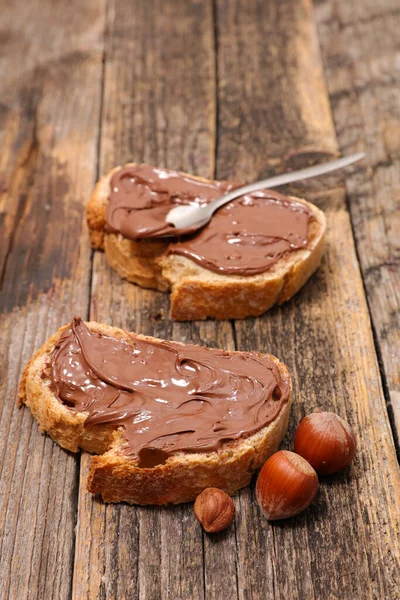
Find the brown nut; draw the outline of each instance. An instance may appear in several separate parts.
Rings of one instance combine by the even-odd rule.
[[[354,457],[356,449],[356,438],[349,424],[336,414],[331,412],[316,412],[308,415],[301,422],[297,430],[294,443],[294,449],[296,453],[300,455],[308,461],[318,474],[323,475],[328,475],[333,474],[343,469],[349,465]]]
[[[208,533],[214,533],[219,532],[227,528],[233,521],[235,514],[235,508],[234,503],[231,497],[227,495],[224,491],[217,488],[207,488],[197,496],[194,505],[194,512],[197,519]]]
[[[264,515],[269,520],[276,520],[288,518],[296,515],[308,507],[313,500],[318,490],[318,478],[316,473],[306,460],[297,454],[289,451],[281,450],[270,457],[261,470],[256,483],[256,497]]]

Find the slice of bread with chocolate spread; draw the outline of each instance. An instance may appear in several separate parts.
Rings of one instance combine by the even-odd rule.
[[[218,487],[231,494],[248,484],[253,474],[279,446],[287,427],[291,402],[291,382],[287,367],[275,357],[255,352],[232,352],[164,341],[127,332],[123,330],[93,322],[86,323],[76,318],[72,323],[61,328],[37,351],[24,370],[19,391],[19,403],[28,405],[42,431],[46,432],[64,448],[74,452],[82,449],[95,454],[91,459],[88,487],[89,492],[101,495],[106,502],[126,502],[134,504],[162,504],[192,501],[205,487]]]
[[[319,266],[324,249],[326,222],[323,212],[307,201],[266,190],[241,197],[218,210],[209,224],[197,232],[179,231],[164,222],[170,208],[179,203],[209,202],[239,185],[222,181],[210,181],[183,173],[131,163],[122,168],[118,166],[98,182],[87,208],[87,219],[92,247],[104,250],[110,265],[123,277],[141,286],[171,292],[171,317],[177,320],[192,320],[208,318],[229,319],[260,315],[276,303],[281,304],[293,296]],[[175,238],[163,237],[173,234]]]

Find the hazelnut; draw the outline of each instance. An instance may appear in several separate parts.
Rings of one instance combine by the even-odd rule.
[[[277,520],[292,517],[304,510],[313,501],[318,489],[318,478],[316,473],[306,460],[293,452],[282,450],[272,455],[263,466],[258,477],[256,485],[256,494],[257,500],[264,514],[268,520]]]
[[[216,488],[206,488],[197,497],[194,504],[194,512],[197,519],[208,533],[214,533],[219,532],[227,528],[233,521],[235,514],[235,507],[232,498],[226,494],[223,490]]]
[[[294,450],[309,462],[318,474],[323,475],[330,475],[348,466],[354,457],[356,448],[356,438],[349,424],[340,417],[334,413],[328,412],[315,412],[305,417],[301,422],[297,430],[294,443]]]

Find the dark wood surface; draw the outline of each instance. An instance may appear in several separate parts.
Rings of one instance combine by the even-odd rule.
[[[52,2],[36,0],[29,3],[4,2],[0,27],[0,266],[1,270],[0,463],[0,598],[21,599],[241,599],[399,599],[400,547],[400,481],[395,449],[398,438],[400,384],[399,327],[400,77],[398,68],[400,12],[397,0],[324,1],[294,0],[247,1],[219,0],[137,0]],[[294,378],[295,401],[284,447],[291,448],[297,423],[304,414],[317,407],[337,411],[354,426],[360,446],[354,465],[344,473],[323,481],[315,504],[296,519],[270,525],[259,513],[252,485],[236,496],[237,519],[228,531],[212,536],[203,533],[189,505],[161,509],[105,505],[85,492],[88,457],[70,455],[40,433],[28,410],[15,408],[16,390],[22,366],[47,337],[74,313],[146,334],[232,349],[271,351],[287,363]],[[293,300],[259,318],[233,322],[172,323],[168,317],[168,295],[142,289],[124,282],[107,266],[103,253],[91,254],[83,212],[97,176],[128,160],[144,161],[201,175],[251,180],[359,149],[367,150],[367,160],[349,171],[297,185],[292,191],[306,196],[327,212],[329,247],[321,268]]]

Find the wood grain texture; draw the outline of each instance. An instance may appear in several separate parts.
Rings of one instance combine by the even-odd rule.
[[[206,600],[399,598],[399,474],[352,231],[353,226],[370,305],[393,400],[398,399],[398,250],[397,242],[398,160],[398,12],[395,0],[347,4],[343,0],[317,1],[317,14],[334,120],[330,109],[311,0],[188,0],[120,0],[79,2],[61,3],[35,0],[31,3],[9,2],[1,9],[0,44],[7,57],[0,65],[0,198],[1,346],[6,349],[0,369],[0,576],[0,597],[9,599]],[[28,410],[17,411],[14,401],[20,371],[35,349],[74,313],[87,317],[90,302],[90,318],[146,334],[221,347],[270,351],[287,363],[294,377],[295,403],[285,447],[290,449],[296,426],[302,416],[317,406],[338,412],[356,429],[360,452],[350,470],[323,482],[316,503],[296,519],[270,525],[259,513],[252,485],[236,496],[237,522],[225,532],[211,537],[203,533],[189,504],[164,509],[106,505],[86,492],[89,456],[77,459],[40,434]],[[329,222],[329,249],[320,270],[292,301],[260,318],[235,322],[172,323],[168,317],[169,295],[141,289],[122,280],[108,267],[103,253],[95,253],[90,274],[91,255],[82,212],[97,175],[129,160],[144,161],[201,175],[252,179],[337,155],[338,136],[341,150],[359,149],[360,139],[369,149],[368,169],[357,166],[346,180],[352,223],[347,209],[342,175],[333,175],[293,188],[327,211]]]
[[[0,595],[1,599],[43,598],[70,599],[74,550],[74,530],[77,502],[77,459],[40,434],[36,423],[27,409],[18,410],[15,403],[17,386],[21,370],[32,354],[61,323],[69,320],[72,311],[87,314],[90,273],[90,250],[83,218],[84,204],[95,177],[103,32],[102,2],[58,4],[34,1],[29,3],[13,2],[2,6],[0,41],[5,59],[0,64],[0,168],[1,186],[0,215],[1,220],[0,261],[1,268],[0,323],[2,358],[0,369],[0,528],[1,532]]]
[[[292,2],[284,0],[280,2],[235,1],[216,1],[217,15],[218,80],[219,94],[223,101],[218,104],[219,123],[223,125],[223,131],[218,128],[218,169],[220,177],[230,177],[238,172],[247,179],[262,178],[275,171],[298,167],[336,153],[337,148],[318,50],[318,40],[313,22],[312,2]],[[286,97],[294,102],[286,102]],[[257,140],[253,139],[257,130]]]
[[[346,180],[346,188],[360,262],[377,339],[381,352],[388,390],[389,409],[392,413],[398,436],[400,435],[400,182],[400,72],[399,63],[400,41],[400,7],[396,0],[382,1],[362,0],[351,8],[345,1],[317,2],[317,12],[322,52],[330,97],[340,148],[348,153],[360,148],[368,154],[362,168]]]
[[[239,597],[244,599],[266,597],[265,580],[260,573],[264,570],[268,578],[267,598],[393,598],[398,594],[398,574],[400,566],[399,513],[396,500],[400,491],[399,472],[378,369],[373,340],[343,187],[332,188],[332,181],[325,180],[326,191],[314,189],[308,197],[327,212],[329,227],[329,248],[321,268],[294,300],[260,318],[235,323],[238,348],[273,352],[288,365],[293,375],[296,399],[285,447],[291,448],[296,426],[302,416],[317,407],[338,412],[353,425],[359,442],[357,460],[350,470],[323,482],[316,503],[297,519],[270,526],[259,514],[252,489],[242,492],[237,527],[238,575]],[[309,1],[286,0],[278,3],[240,3],[221,0],[217,4],[219,107],[217,177],[227,177],[234,167],[237,178],[257,179],[262,172],[265,156],[276,156],[276,170],[288,167],[287,155],[313,160],[336,152],[335,134],[324,84],[321,61]],[[308,154],[308,145],[318,149],[317,154]]]
[[[166,3],[160,1],[131,3],[124,1],[116,2],[109,14],[107,33],[100,164],[102,174],[115,165],[134,160],[187,171],[207,177],[213,176],[214,166],[216,106],[212,9],[211,2],[181,2],[173,0]],[[206,585],[209,599],[219,597],[221,581],[225,588],[226,597],[233,598],[237,596],[234,536],[205,537],[194,516],[191,504],[168,508],[138,508],[120,505],[107,506],[96,501],[85,491],[88,457],[83,455],[82,460],[73,596],[76,600],[85,598],[168,599],[203,599]],[[214,346],[234,348],[231,323],[172,324],[169,318],[169,300],[167,294],[144,290],[123,281],[108,267],[103,254],[96,253],[94,259],[91,318],[142,333],[179,341],[204,343]]]

